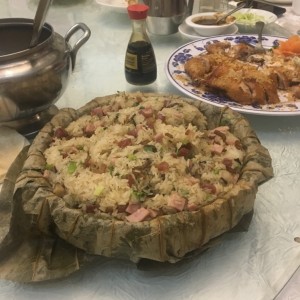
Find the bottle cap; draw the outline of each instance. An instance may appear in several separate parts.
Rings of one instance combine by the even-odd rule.
[[[128,14],[130,18],[130,19],[137,20],[145,19],[147,17],[147,13],[149,8],[149,6],[142,4],[132,4],[134,5],[129,5],[127,8]]]

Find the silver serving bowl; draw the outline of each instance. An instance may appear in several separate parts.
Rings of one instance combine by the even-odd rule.
[[[64,37],[54,32],[52,26],[47,23],[44,24],[37,46],[29,48],[33,27],[33,20],[20,18],[0,19],[0,62],[0,125],[23,120],[33,117],[38,113],[48,109],[56,102],[65,90],[70,72],[74,69],[77,51],[89,38],[91,33],[89,28],[84,23],[77,23],[68,31]],[[72,48],[69,43],[70,37],[80,29],[83,33]]]

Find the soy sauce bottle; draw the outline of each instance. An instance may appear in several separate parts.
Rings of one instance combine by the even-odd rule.
[[[149,38],[146,32],[146,20],[147,14],[149,7],[146,5],[140,4],[128,5],[128,14],[132,22],[132,32],[127,48],[125,59],[125,75],[126,79],[130,84],[137,85],[146,85],[151,83],[155,81],[157,77],[157,69],[155,56],[153,48]]]

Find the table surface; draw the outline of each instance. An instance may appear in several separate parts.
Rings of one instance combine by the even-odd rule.
[[[300,289],[297,284],[300,280],[300,274],[297,270],[300,264],[300,244],[293,239],[300,236],[300,153],[300,117],[245,115],[255,130],[263,145],[268,148],[272,157],[275,177],[259,187],[255,204],[254,215],[248,232],[228,234],[217,247],[211,249],[191,261],[163,269],[144,271],[137,270],[133,263],[106,259],[85,268],[65,279],[37,284],[21,284],[0,280],[0,299],[100,299],[258,299],[300,299]],[[167,36],[159,36],[149,35],[156,55],[158,70],[158,79],[149,86],[137,87],[127,83],[124,76],[124,61],[126,49],[131,32],[131,25],[127,14],[99,5],[96,0],[53,0],[47,19],[57,33],[64,35],[73,24],[82,22],[89,26],[92,32],[90,40],[79,50],[74,71],[71,75],[65,92],[56,104],[58,108],[68,107],[79,108],[94,97],[113,94],[119,91],[137,91],[182,94],[170,84],[164,72],[165,61],[176,48],[190,41],[179,33]],[[15,17],[23,17],[34,18],[38,0],[6,0],[0,2],[0,18]],[[286,5],[287,13],[265,29],[265,34],[288,36],[296,33],[300,26],[300,17],[293,14],[290,6]]]

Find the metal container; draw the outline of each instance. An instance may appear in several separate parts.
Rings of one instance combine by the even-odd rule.
[[[24,119],[33,117],[34,115],[47,109],[56,102],[65,90],[70,72],[74,69],[77,51],[89,38],[91,33],[89,28],[84,23],[77,23],[68,31],[64,37],[55,32],[50,24],[46,23],[44,25],[37,46],[29,48],[33,27],[33,20],[20,18],[0,19],[0,121],[0,125],[7,124],[11,121],[15,122],[19,120],[21,124]],[[73,47],[69,43],[70,38],[79,30],[84,31]]]
[[[191,12],[194,0],[143,0],[145,4],[149,6],[147,21],[147,28],[150,33],[160,35],[166,35],[175,33],[178,31],[178,27]]]

